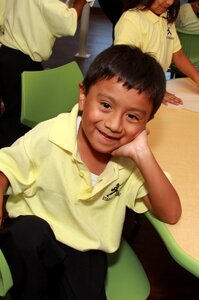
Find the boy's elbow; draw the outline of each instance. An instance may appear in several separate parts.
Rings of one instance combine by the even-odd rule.
[[[157,213],[153,212],[156,217],[163,222],[168,224],[170,225],[174,225],[180,220],[182,212],[181,204],[180,203],[176,205],[178,206],[173,207],[166,211],[164,209],[164,213],[162,210],[162,213]]]
[[[176,209],[172,212],[168,218],[169,219],[165,222],[171,225],[175,225],[180,219],[182,214],[182,210],[181,205],[180,207]]]

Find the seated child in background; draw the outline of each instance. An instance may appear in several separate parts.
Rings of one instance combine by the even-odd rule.
[[[199,14],[198,16],[199,10],[199,1],[191,0],[189,0],[188,3],[185,3],[180,6],[180,8],[176,21],[176,27],[177,27],[184,30],[196,32],[199,32]]]
[[[185,30],[192,32],[197,32],[199,35],[199,1],[192,0],[188,0],[189,3],[186,3],[180,6],[180,8],[177,19],[176,20],[176,27],[180,29]],[[198,61],[194,63],[195,68],[199,71],[199,61]],[[199,40],[198,42],[198,48],[199,46]]]
[[[41,123],[15,142],[12,146],[0,150],[0,201],[3,206],[3,194],[10,195],[6,205],[9,217],[4,221],[3,228],[0,232],[0,246],[10,267],[14,283],[11,293],[14,299],[27,300],[61,299],[74,300],[105,300],[106,253],[111,253],[117,250],[120,244],[126,206],[141,214],[148,209],[165,222],[173,224],[177,222],[181,214],[181,207],[179,197],[157,162],[147,142],[147,122],[151,120],[161,104],[165,91],[165,75],[159,63],[151,56],[136,48],[125,45],[111,46],[99,54],[91,65],[84,80],[80,85],[78,103],[70,113],[63,113],[54,118]]]
[[[115,39],[114,44],[126,44],[139,47],[144,52],[153,54],[157,59],[163,68],[164,72],[166,72],[171,64],[173,62],[181,72],[193,80],[199,85],[199,73],[183,52],[181,46],[177,33],[176,34],[175,22],[179,9],[180,4],[179,0],[136,0],[126,0],[125,10],[115,27]],[[182,104],[182,100],[172,94],[167,92],[164,97],[164,103]]]

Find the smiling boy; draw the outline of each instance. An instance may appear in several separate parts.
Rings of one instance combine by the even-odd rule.
[[[10,195],[7,203],[8,219],[4,221],[4,228],[0,233],[0,246],[10,267],[14,283],[11,291],[14,299],[27,300],[59,299],[80,300],[106,300],[104,284],[106,273],[106,253],[112,253],[119,247],[126,208],[126,206],[140,213],[149,209],[160,219],[171,224],[176,223],[180,217],[181,209],[179,197],[155,159],[147,142],[148,132],[146,126],[161,104],[165,91],[165,78],[162,69],[154,58],[138,49],[125,45],[111,46],[99,54],[91,65],[84,80],[80,85],[79,102],[70,113],[64,113],[50,120],[41,123],[9,147],[0,150],[0,196],[3,203],[3,193]]]

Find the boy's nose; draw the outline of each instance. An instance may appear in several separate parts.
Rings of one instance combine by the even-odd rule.
[[[122,127],[121,118],[118,116],[119,117],[115,116],[110,118],[109,117],[106,121],[105,119],[105,127],[109,129],[113,132],[121,133],[120,132],[122,131]]]

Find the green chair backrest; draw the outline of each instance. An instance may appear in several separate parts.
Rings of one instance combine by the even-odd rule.
[[[148,298],[150,291],[150,285],[148,279],[144,270],[140,262],[132,249],[123,238],[119,249],[116,253],[112,254],[108,254],[108,270],[106,282],[106,288],[107,300],[145,300]],[[0,249],[0,296],[4,296],[13,284],[12,279],[9,268],[4,257]],[[6,300],[11,298],[5,298]],[[9,294],[6,295],[9,297]]]
[[[69,112],[76,103],[77,103],[78,99],[79,90],[78,85],[83,79],[83,75],[79,67],[75,61],[56,68],[51,69],[47,69],[40,71],[26,71],[22,73],[22,102],[21,119],[21,123],[30,127],[33,127],[40,122],[51,118],[63,112]]]
[[[108,255],[108,270],[106,284],[106,288],[107,300],[145,300],[148,298],[150,291],[150,286],[149,281],[143,268],[138,258],[132,249],[126,241],[123,238],[119,249],[116,253]]]
[[[179,38],[180,39],[183,51],[191,61],[193,63],[199,62],[199,32],[193,32],[182,30],[178,28],[177,27],[177,31]]]

